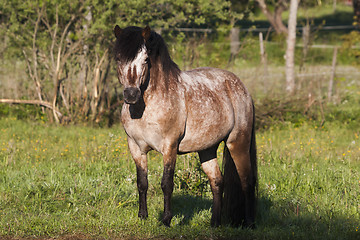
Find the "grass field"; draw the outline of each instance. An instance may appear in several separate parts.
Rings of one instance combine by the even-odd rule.
[[[137,218],[137,195],[135,167],[127,149],[126,136],[120,125],[112,128],[94,128],[79,126],[52,126],[40,121],[22,121],[9,117],[2,117],[0,123],[0,238],[13,239],[29,238],[88,239],[166,239],[170,238],[183,239],[357,239],[360,235],[360,129],[350,121],[342,123],[328,121],[321,128],[317,122],[309,120],[300,124],[285,122],[257,131],[259,175],[259,205],[257,219],[257,229],[252,230],[223,226],[215,229],[210,227],[211,207],[211,195],[207,180],[198,163],[197,154],[180,156],[177,163],[173,204],[174,217],[170,228],[163,227],[160,222],[163,205],[160,183],[162,172],[162,160],[159,154],[151,153],[149,157],[149,191],[148,195],[149,217],[146,221]],[[219,147],[219,157],[222,151]]]

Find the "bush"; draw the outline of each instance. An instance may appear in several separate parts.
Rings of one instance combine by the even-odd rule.
[[[0,104],[0,117],[14,117],[20,120],[46,120],[46,114],[43,113],[41,107],[40,107],[36,105],[28,105],[16,104],[12,105],[8,104]]]

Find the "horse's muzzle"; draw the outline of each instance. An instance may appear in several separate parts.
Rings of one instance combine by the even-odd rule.
[[[141,96],[141,92],[139,88],[131,87],[129,87],[124,89],[124,99],[125,103],[130,104],[136,104],[139,100]]]

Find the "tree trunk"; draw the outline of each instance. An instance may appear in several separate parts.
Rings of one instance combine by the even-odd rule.
[[[83,112],[83,116],[85,116],[87,112],[86,105],[87,107],[88,87],[87,89],[88,70],[89,68],[87,60],[89,52],[89,47],[87,43],[85,41],[88,37],[89,33],[88,32],[89,26],[91,23],[92,19],[92,15],[91,8],[87,7],[88,14],[85,17],[86,22],[84,23],[83,28],[84,39],[82,53],[80,56],[80,66],[78,91],[77,92],[77,101],[82,105],[81,107]]]
[[[282,21],[282,12],[286,9],[285,4],[285,0],[279,0],[275,6],[273,14],[272,11],[271,13],[265,2],[265,0],[256,0],[256,1],[259,5],[260,8],[269,21],[271,25],[275,30],[277,34],[281,34],[282,33],[287,34],[288,30]]]
[[[280,3],[275,7],[274,16],[274,20],[277,28],[277,32],[278,34],[282,33],[286,34],[288,33],[288,29],[284,24],[282,20],[282,14],[283,12],[286,8],[284,4],[280,1]]]
[[[94,121],[96,117],[98,110],[99,102],[101,98],[100,93],[104,93],[102,92],[104,91],[100,90],[100,85],[101,85],[102,88],[106,87],[104,83],[100,84],[102,82],[100,82],[101,78],[101,70],[103,66],[104,61],[107,59],[108,55],[108,50],[106,50],[100,60],[99,61],[97,56],[95,67],[94,65],[94,72],[93,91],[93,95],[91,101],[90,108],[91,106],[91,120]]]
[[[353,0],[353,4],[354,12],[356,27],[359,28],[360,28],[360,0]]]
[[[286,92],[289,94],[293,94],[295,89],[295,70],[294,57],[296,38],[296,34],[297,14],[298,0],[291,0],[290,5],[290,10],[288,24],[287,50],[286,51]]]

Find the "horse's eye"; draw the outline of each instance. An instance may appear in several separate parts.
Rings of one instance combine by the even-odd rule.
[[[120,55],[118,53],[115,57],[115,61],[118,62],[120,61]]]

